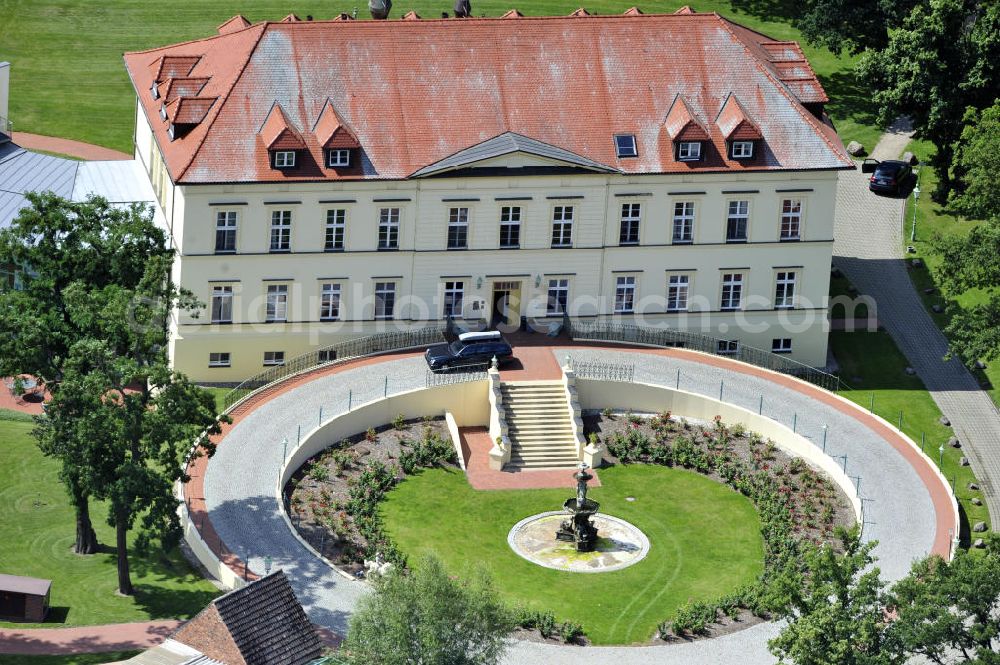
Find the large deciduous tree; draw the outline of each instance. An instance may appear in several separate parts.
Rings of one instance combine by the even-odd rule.
[[[871,553],[876,543],[861,544],[859,529],[841,530],[839,534],[844,552],[838,555],[830,545],[804,546],[802,566],[789,568],[772,582],[773,592],[781,601],[780,617],[788,620],[788,624],[777,637],[769,642],[769,649],[784,662],[793,662],[799,665],[893,665],[904,662],[904,656],[889,641],[887,635],[887,621],[883,608],[884,586]]]
[[[1000,216],[995,216],[963,237],[951,237],[938,241],[937,248],[943,258],[937,272],[943,290],[948,293],[959,294],[973,288],[986,289],[985,301],[964,307],[952,302],[949,306],[950,321],[945,330],[949,339],[950,351],[971,367],[978,359],[992,360],[1000,357],[1000,294],[996,291],[1000,282]]]
[[[808,42],[823,46],[838,55],[845,51],[855,55],[867,49],[882,49],[889,43],[889,31],[899,26],[917,4],[926,4],[926,0],[812,0],[806,4],[797,25]]]
[[[968,110],[963,120],[965,126],[956,147],[953,166],[954,186],[948,206],[960,214],[973,219],[986,219],[1000,213],[1000,99],[991,106],[981,111]]]
[[[943,202],[951,188],[951,169],[955,143],[960,137],[967,108],[981,109],[993,104],[1000,81],[1000,65],[996,56],[1000,43],[1000,4],[992,0],[929,0],[915,5],[898,28],[890,30],[886,47],[868,49],[859,61],[857,71],[860,79],[872,88],[874,101],[879,109],[879,120],[887,124],[899,115],[911,116],[918,137],[926,138],[934,144],[936,152],[931,162],[939,176],[935,198]]]
[[[423,663],[429,665],[492,665],[499,662],[505,652],[507,640],[514,627],[512,615],[500,600],[490,579],[482,570],[476,571],[470,580],[464,582],[450,576],[436,558],[427,557],[410,573],[395,571],[377,581],[374,593],[365,598],[353,616],[341,656],[343,662],[353,665],[401,665]]]
[[[894,586],[888,600],[897,617],[890,629],[907,654],[921,656],[940,665],[964,663],[998,663],[996,650],[1000,645],[1000,537],[994,534],[989,540],[984,554],[959,551],[950,563],[935,556],[916,562],[908,576]]]
[[[27,194],[30,205],[22,210],[9,228],[0,230],[0,265],[14,265],[21,273],[19,290],[0,290],[0,376],[34,375],[53,395],[58,394],[71,347],[83,338],[105,334],[92,326],[96,320],[70,305],[67,294],[98,291],[112,285],[128,291],[152,291],[143,297],[157,298],[163,293],[172,253],[166,246],[165,234],[152,223],[152,215],[143,207],[117,208],[97,197],[78,204],[50,194]],[[62,460],[61,476],[75,508],[77,528],[75,551],[85,554],[95,552],[98,546],[88,511],[86,472],[77,451],[69,448],[62,429],[70,424],[59,423],[40,431],[39,443],[45,453]],[[128,353],[131,342],[119,338],[118,353]]]

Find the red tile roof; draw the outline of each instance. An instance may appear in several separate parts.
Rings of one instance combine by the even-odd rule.
[[[304,150],[307,146],[302,137],[290,122],[279,104],[274,104],[268,117],[260,131],[260,135],[266,150]]]
[[[223,35],[245,29],[251,25],[250,21],[242,15],[237,15],[217,27],[218,34]]]
[[[160,94],[164,102],[170,102],[179,97],[196,97],[209,81],[208,77],[178,77],[171,78],[160,84]]]
[[[167,118],[171,123],[178,125],[196,125],[202,122],[216,101],[217,97],[178,97],[166,104]]]
[[[346,127],[341,119],[337,114],[332,104],[328,101],[320,114],[313,132],[321,148],[338,148],[355,149],[361,147],[359,142],[352,132]]]
[[[729,95],[716,120],[719,129],[727,140],[755,140],[762,139],[763,135],[760,129],[745,110],[735,95]]]
[[[126,65],[175,183],[333,180],[347,178],[401,179],[448,156],[510,131],[555,146],[625,173],[662,173],[713,170],[835,169],[853,166],[833,128],[804,107],[827,99],[796,44],[779,42],[713,14],[680,13],[667,15],[574,16],[450,20],[273,22],[257,24],[231,33],[124,56]],[[153,81],[174,77],[208,77],[201,97],[219,97],[198,126],[172,142],[158,114],[160,103],[147,93]],[[361,144],[365,172],[339,172],[314,166],[323,163],[322,144],[312,131],[328,104]],[[761,132],[766,149],[752,164],[726,158],[725,137],[715,122],[731,93],[738,98],[745,114]],[[258,134],[276,103],[290,131],[300,136],[304,146],[298,169],[273,170]],[[703,161],[678,163],[674,158],[668,114],[679,95],[683,98],[691,133],[699,128],[708,135]],[[617,133],[634,133],[639,157],[618,160],[612,136]]]
[[[672,141],[706,141],[710,139],[710,135],[704,124],[697,116],[683,96],[678,94],[667,114],[664,125],[669,136]]]

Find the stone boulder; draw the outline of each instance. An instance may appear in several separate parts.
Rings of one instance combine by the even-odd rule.
[[[950,421],[947,417],[942,415],[939,420],[940,424],[947,427],[950,427],[951,425]]]
[[[933,304],[931,307],[932,312],[937,313],[935,314],[940,314],[944,312],[944,308],[939,304]]]
[[[866,154],[866,152],[862,144],[856,141],[852,141],[845,147],[849,155],[857,157],[858,156],[862,156]]]
[[[974,497],[970,500],[973,505],[980,506],[982,505],[982,501],[979,497]]]
[[[980,522],[976,522],[972,528],[972,532],[980,533],[985,532],[987,529],[985,522],[981,521]]]
[[[960,466],[969,466],[969,461],[967,457],[962,456],[959,461]]]
[[[905,370],[905,374],[912,376],[916,374],[916,370],[912,367],[906,367]]]
[[[948,441],[949,446],[953,447],[954,448],[961,448],[961,444],[958,438],[956,437],[950,437]]]
[[[970,491],[978,491],[980,488],[978,484],[973,482],[969,482],[967,486]]]
[[[913,153],[909,151],[905,151],[902,156],[900,160],[912,166],[916,165],[920,162]]]
[[[972,543],[972,547],[977,549],[981,549],[985,547],[985,543],[983,539],[979,538],[980,539],[974,539],[976,540]]]
[[[924,266],[922,259],[916,258],[915,258],[911,260],[911,266],[914,268],[920,268]]]

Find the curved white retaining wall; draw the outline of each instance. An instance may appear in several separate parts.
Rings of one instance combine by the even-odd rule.
[[[645,383],[628,383],[576,378],[576,386],[581,407],[585,409],[629,408],[635,411],[655,413],[669,411],[674,415],[710,422],[718,415],[726,425],[741,423],[749,430],[770,439],[787,454],[803,459],[812,466],[822,471],[835,482],[849,499],[858,522],[863,523],[862,504],[853,481],[848,477],[834,459],[826,455],[814,444],[785,425],[746,409],[698,394]]]

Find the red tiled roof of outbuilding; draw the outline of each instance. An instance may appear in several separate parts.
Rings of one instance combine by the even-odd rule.
[[[802,105],[826,98],[807,65],[791,58],[796,50],[713,14],[681,13],[493,19],[378,21],[323,21],[257,24],[237,32],[125,56],[126,65],[175,183],[335,180],[347,178],[400,179],[457,152],[507,132],[521,134],[628,174],[726,170],[790,170],[853,168],[834,130]],[[341,173],[305,166],[323,163],[322,146],[312,133],[303,134],[306,152],[300,169],[273,170],[257,134],[275,103],[280,105],[290,125],[308,133],[329,101],[342,123],[349,126],[365,153],[364,172]],[[201,56],[185,76],[211,78],[199,95],[220,97],[200,125],[171,143],[148,91],[163,56]],[[761,132],[767,150],[750,164],[727,158],[722,132],[712,123],[729,94],[735,94]],[[699,162],[676,162],[665,124],[670,106],[682,94],[707,133],[706,158]],[[634,133],[639,156],[618,160],[613,137],[617,133]]]

